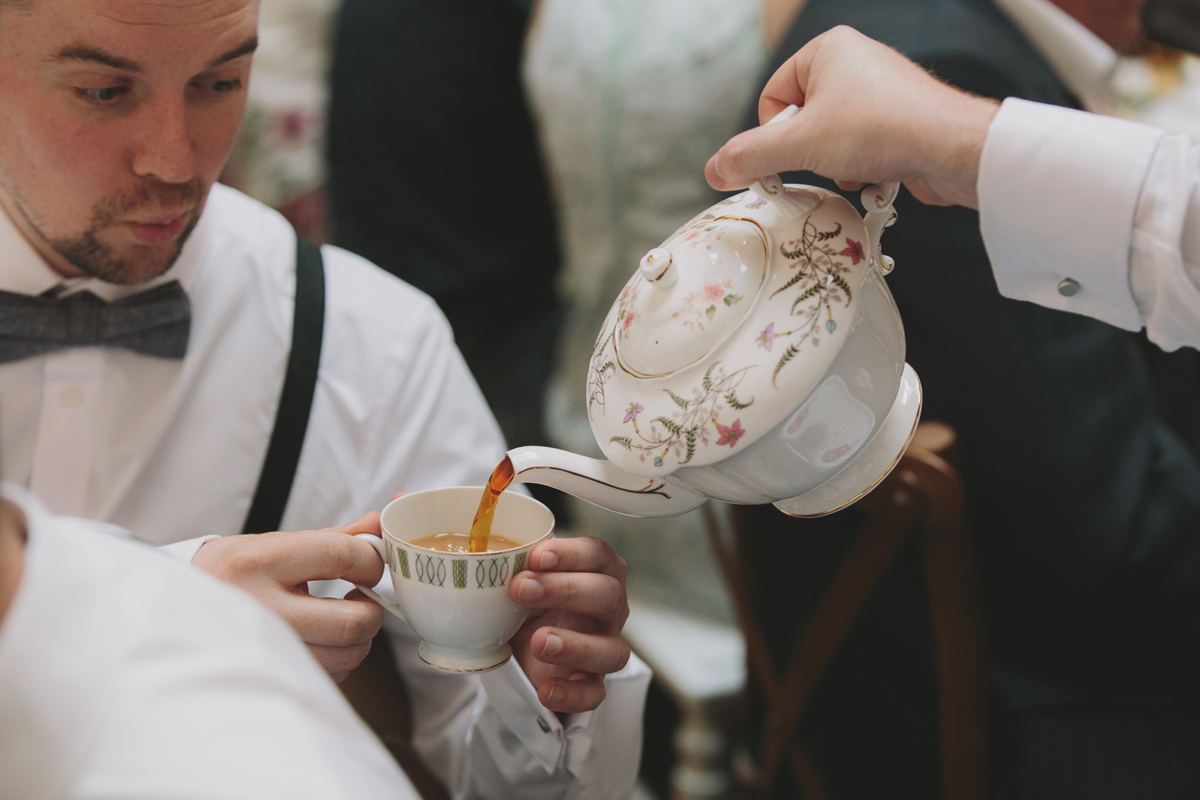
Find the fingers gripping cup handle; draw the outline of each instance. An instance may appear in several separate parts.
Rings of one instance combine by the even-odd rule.
[[[387,611],[408,623],[408,619],[399,605],[381,596],[371,588],[362,585],[354,584],[357,589],[380,605]],[[385,545],[381,537],[365,533],[356,535],[355,538],[365,540],[373,546],[384,564],[386,577],[389,568]]]

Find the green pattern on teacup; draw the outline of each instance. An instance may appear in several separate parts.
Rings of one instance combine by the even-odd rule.
[[[453,581],[455,588],[462,589],[466,588],[466,561],[462,559],[456,559],[452,561],[452,569]]]
[[[526,569],[526,564],[528,553],[526,552],[519,552],[514,556],[513,571],[514,575]]]
[[[396,550],[399,564],[399,570],[405,579],[410,579],[408,556],[407,551],[398,547]]]

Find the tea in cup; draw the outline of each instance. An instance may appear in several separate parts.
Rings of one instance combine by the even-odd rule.
[[[398,498],[387,505],[381,515],[382,538],[367,534],[358,535],[373,545],[389,570],[398,603],[390,602],[365,586],[357,587],[391,613],[405,620],[422,639],[417,654],[429,665],[447,671],[467,673],[483,672],[503,666],[513,654],[508,642],[528,616],[530,609],[509,599],[508,582],[525,568],[529,552],[539,543],[553,536],[554,517],[546,506],[527,496],[506,491],[499,497],[492,526],[492,543],[487,553],[463,552],[483,487],[452,487],[415,492]]]

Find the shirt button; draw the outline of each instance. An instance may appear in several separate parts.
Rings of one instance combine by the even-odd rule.
[[[1067,297],[1072,297],[1077,294],[1081,289],[1080,283],[1070,278],[1065,278],[1059,283],[1057,288],[1060,295]]]
[[[83,390],[77,386],[68,386],[62,391],[60,399],[64,407],[73,408],[79,407],[83,403],[85,395]]]

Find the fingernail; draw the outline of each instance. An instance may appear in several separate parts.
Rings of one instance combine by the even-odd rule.
[[[541,552],[540,563],[540,569],[544,571],[552,569],[557,566],[558,560],[556,554],[552,551],[546,550]]]
[[[560,652],[563,647],[563,640],[559,636],[552,634],[547,635],[545,644],[543,648],[543,654],[548,655],[554,655]]]
[[[522,583],[518,591],[518,599],[522,601],[531,601],[536,600],[544,594],[544,590],[540,583],[534,579],[526,578]]]
[[[565,696],[565,691],[556,685],[553,685],[547,696],[547,702],[554,702],[563,699]]]
[[[713,156],[713,170],[716,177],[721,180],[725,180],[721,168],[721,158],[719,152]]]

